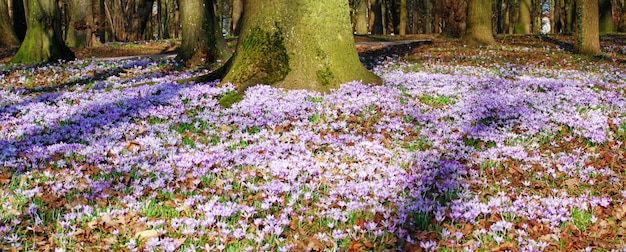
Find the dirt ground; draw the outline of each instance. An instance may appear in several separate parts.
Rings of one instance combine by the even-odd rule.
[[[392,56],[404,56],[409,55],[413,58],[418,58],[422,56],[431,56],[435,55],[443,60],[458,58],[457,49],[464,48],[458,39],[445,38],[438,35],[429,35],[419,34],[417,35],[397,36],[382,35],[360,36],[354,36],[358,52],[363,55],[375,57],[381,54]],[[175,53],[180,45],[180,40],[166,40],[162,41],[144,41],[127,43],[113,42],[87,48],[79,48],[73,49],[78,59],[101,58]],[[497,36],[496,40],[501,45],[507,45],[533,48],[540,47],[544,48],[555,47],[566,52],[572,52],[572,37],[563,35],[537,36],[533,35],[519,36]],[[626,65],[626,34],[615,34],[601,37],[601,45],[604,55],[593,56],[600,60],[607,60],[617,65]],[[0,63],[7,63],[19,48],[0,48]],[[395,42],[406,42],[407,44],[412,41],[433,41],[429,44],[424,43],[416,47],[404,47],[388,46]],[[520,60],[526,60],[531,63],[537,61],[546,61],[545,55],[530,55],[530,57],[524,57]],[[230,39],[228,42],[233,51],[236,45],[236,39]],[[505,57],[519,57],[516,52],[501,56]],[[559,64],[559,59],[552,59],[549,61]]]

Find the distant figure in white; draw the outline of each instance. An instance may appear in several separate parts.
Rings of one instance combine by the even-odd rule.
[[[540,20],[542,21],[541,31],[542,34],[549,34],[551,31],[551,26],[549,17],[545,16]]]

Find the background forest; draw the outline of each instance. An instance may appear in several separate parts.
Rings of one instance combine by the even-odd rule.
[[[71,47],[91,46],[109,42],[127,42],[145,40],[181,38],[179,2],[174,0],[68,0],[59,2],[62,14],[61,23],[64,41]],[[358,35],[373,34],[436,34],[441,33],[453,37],[459,37],[465,32],[467,8],[467,0],[354,0],[350,2],[352,22],[354,33]],[[572,0],[497,0],[492,2],[492,27],[494,34],[536,34],[540,33],[559,34],[573,34],[575,17]],[[600,0],[601,32],[626,32],[626,2],[622,0]],[[224,36],[237,36],[239,24],[243,9],[243,0],[228,1],[218,0],[213,3]],[[23,40],[26,29],[23,1],[19,0],[1,0],[0,11],[9,14],[0,22],[4,25],[13,26],[19,40]],[[11,36],[2,36],[0,45],[17,45],[15,40],[11,41]],[[550,29],[542,31],[547,23]],[[3,31],[12,30],[7,27]]]
[[[0,131],[0,251],[592,251],[626,251],[626,2],[622,0],[422,0],[418,1],[272,0],[221,1],[185,0],[0,0]]]

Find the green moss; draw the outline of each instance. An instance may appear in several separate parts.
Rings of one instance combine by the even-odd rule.
[[[222,108],[228,108],[232,107],[232,105],[241,101],[242,99],[243,101],[243,97],[240,93],[236,92],[228,92],[219,99],[219,103]]]
[[[333,84],[334,76],[332,72],[329,67],[324,68],[326,69],[321,69],[316,71],[317,78],[319,83],[320,83],[324,86],[329,86],[332,82]]]
[[[254,27],[243,41],[238,53],[238,57],[242,57],[238,64],[234,65],[232,71],[234,75],[232,81],[237,84],[244,84],[246,86],[257,84],[253,82],[261,82],[264,84],[272,84],[284,80],[287,75],[290,71],[289,64],[289,59],[280,28],[273,32],[269,32],[264,30],[259,27]]]

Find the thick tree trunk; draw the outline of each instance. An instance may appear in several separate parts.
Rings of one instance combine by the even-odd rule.
[[[522,0],[520,1],[519,12],[519,17],[517,25],[515,31],[516,34],[530,34],[531,32],[531,0]]]
[[[222,32],[214,12],[212,1],[207,3],[203,0],[179,0],[179,5],[182,22],[182,42],[178,54],[178,59],[184,61],[186,65],[190,66],[207,65],[219,62],[226,62],[231,54],[222,35]]]
[[[29,12],[27,22],[28,28],[26,32],[25,38],[16,54],[10,61],[14,63],[26,63],[47,62],[61,59],[66,60],[71,60],[75,59],[75,55],[65,44],[62,38],[60,15],[60,11],[56,0],[30,0],[28,8]]]
[[[495,43],[492,32],[491,17],[491,12],[492,8],[491,0],[469,0],[467,15],[467,28],[466,33],[463,37],[463,41],[470,46],[490,45]]]
[[[581,54],[595,54],[600,53],[599,36],[599,20],[598,13],[599,15],[598,1],[580,0],[575,0],[575,7],[577,19],[576,18],[574,52]]]
[[[0,0],[0,47],[12,47],[19,46],[20,42],[11,23],[9,16],[9,8],[7,0]]]
[[[265,84],[288,89],[305,89],[325,92],[339,87],[339,84],[355,80],[361,80],[365,83],[381,83],[380,78],[367,71],[359,61],[351,32],[349,15],[348,1],[340,0],[320,0],[316,1],[300,0],[250,0],[245,2],[245,14],[243,18],[242,29],[236,53],[228,64],[229,70],[222,82],[233,82],[240,92],[255,84]]]
[[[69,29],[67,30],[66,39],[67,45],[70,47],[82,47],[91,46],[91,44],[93,21],[92,3],[91,0],[70,0],[69,3],[70,14]]]
[[[408,17],[407,0],[400,0],[399,13],[398,35],[406,35],[408,19]]]
[[[602,33],[610,33],[615,31],[615,26],[613,20],[613,16],[611,0],[599,0],[599,28],[599,32]]]
[[[368,32],[368,24],[369,20],[367,16],[368,8],[368,1],[366,0],[357,0],[355,8],[356,12],[355,19],[355,34],[358,35],[366,35]]]

